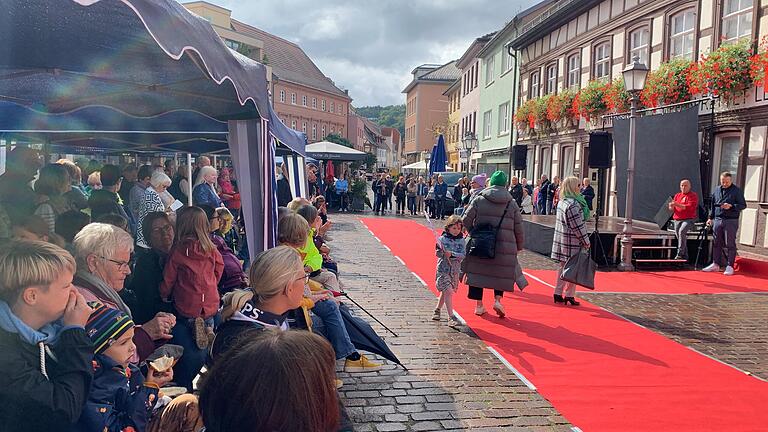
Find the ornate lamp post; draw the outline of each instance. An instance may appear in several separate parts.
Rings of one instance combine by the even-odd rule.
[[[630,93],[631,97],[631,101],[629,131],[629,140],[627,174],[627,182],[625,216],[621,242],[622,248],[621,261],[618,266],[619,271],[634,271],[634,267],[632,263],[632,251],[633,241],[632,237],[633,186],[635,167],[636,127],[636,123],[638,116],[639,95],[644,88],[649,68],[640,62],[639,56],[635,56],[631,64],[626,67],[623,72],[624,83],[626,91]]]
[[[473,149],[477,146],[478,140],[476,135],[472,132],[467,132],[462,139],[462,143],[463,149],[467,151],[467,157],[466,174],[469,178],[471,169],[471,157]]]
[[[428,151],[423,151],[422,154],[422,158],[425,163],[425,171],[426,175],[429,175],[429,165],[431,157],[431,153]]]

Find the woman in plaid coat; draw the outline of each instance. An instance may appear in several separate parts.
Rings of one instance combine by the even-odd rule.
[[[574,176],[566,178],[562,183],[559,192],[559,202],[556,209],[556,224],[552,248],[551,257],[560,263],[557,282],[554,292],[554,303],[560,303],[571,304],[577,307],[580,303],[574,299],[576,285],[562,280],[560,276],[568,259],[577,254],[584,248],[590,248],[589,234],[584,223],[589,217],[589,210],[585,200],[579,191],[579,180]]]

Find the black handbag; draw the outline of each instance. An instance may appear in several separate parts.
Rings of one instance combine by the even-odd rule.
[[[476,225],[470,232],[466,248],[466,252],[468,256],[491,259],[495,258],[496,252],[496,241],[498,232],[505,217],[512,201],[509,201],[500,220],[496,226],[488,223]]]
[[[588,249],[582,249],[580,252],[570,257],[566,263],[561,274],[561,279],[589,289],[595,290],[594,280],[596,269],[596,264],[591,257]]]

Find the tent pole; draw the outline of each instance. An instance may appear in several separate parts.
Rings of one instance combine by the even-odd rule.
[[[213,157],[213,167],[217,169],[218,171],[218,166],[217,162],[218,160],[217,155],[214,154]]]
[[[191,159],[192,155],[191,153],[187,153],[187,157],[186,161],[187,165],[188,181],[188,189],[187,193],[188,197],[188,205],[192,207],[192,178],[191,180],[192,172],[192,164]]]

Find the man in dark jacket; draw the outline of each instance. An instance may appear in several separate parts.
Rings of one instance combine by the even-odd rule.
[[[446,200],[448,191],[448,185],[445,183],[442,175],[439,175],[437,182],[434,187],[434,193],[435,197],[436,209],[435,218],[444,219],[445,205]]]
[[[538,194],[537,198],[537,202],[538,214],[543,215],[547,215],[546,206],[548,190],[550,183],[548,179],[547,175],[541,175],[541,183]]]
[[[37,172],[43,165],[39,153],[35,150],[20,146],[7,153],[6,170],[0,177],[0,207],[3,207],[12,222],[17,223],[24,221],[26,217],[33,214],[36,206],[35,193],[29,184],[34,179]]]
[[[0,428],[5,432],[66,431],[80,416],[87,397],[92,378],[93,347],[84,327],[92,310],[81,295],[71,286],[75,265],[74,259],[64,250],[48,243],[36,242],[9,242],[0,247],[0,271],[3,281],[0,285],[0,368]],[[54,279],[42,280],[27,276],[36,274],[53,275]],[[37,271],[30,271],[29,267],[34,267]]]
[[[582,183],[581,194],[585,199],[589,210],[593,210],[593,201],[595,196],[595,192],[593,187],[591,186],[589,178],[584,178]]]
[[[518,205],[521,206],[523,197],[523,186],[519,182],[517,177],[513,175],[511,182],[510,193]]]
[[[103,188],[92,192],[88,202],[91,209],[91,214],[92,220],[96,220],[103,215],[112,213],[123,216],[126,220],[131,221],[132,219],[128,217],[123,207],[121,199],[117,192],[120,188],[121,184],[120,172],[118,166],[106,164],[101,168],[101,180]],[[132,226],[129,232],[134,232]]]
[[[722,262],[723,248],[727,249],[726,264],[724,275],[733,275],[736,252],[736,234],[738,230],[740,213],[747,207],[742,190],[732,183],[732,174],[724,171],[720,176],[720,185],[715,188],[711,198],[712,203],[706,225],[712,227],[714,240],[713,249],[713,262],[702,271],[709,272],[720,272]]]
[[[558,191],[560,184],[560,180],[558,176],[553,176],[552,182],[548,184],[546,196],[546,214],[551,215],[555,213],[554,203],[555,201],[555,195]]]

